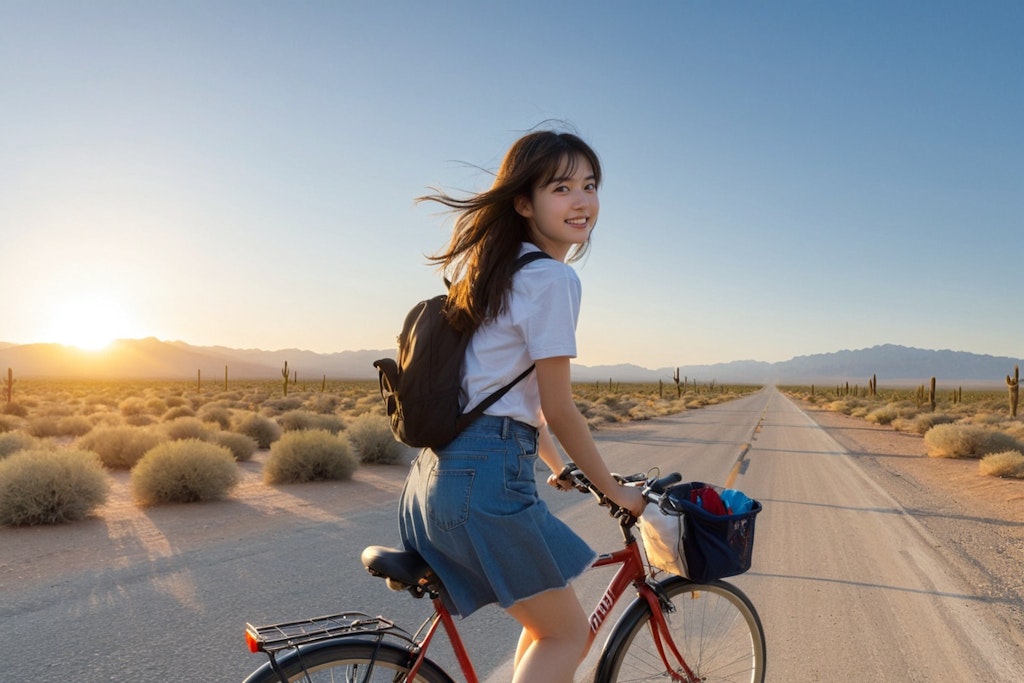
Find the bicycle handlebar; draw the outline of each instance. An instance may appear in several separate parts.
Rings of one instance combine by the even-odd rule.
[[[632,527],[636,522],[636,517],[629,511],[617,505],[595,486],[575,464],[569,462],[558,475],[560,481],[569,481],[574,488],[583,493],[590,493],[596,497],[599,505],[608,507],[611,516],[620,520],[620,524],[625,527]],[[629,475],[611,474],[622,485],[640,487],[642,495],[649,502],[657,502],[668,487],[682,480],[682,474],[675,472],[659,477],[657,468],[644,472]]]

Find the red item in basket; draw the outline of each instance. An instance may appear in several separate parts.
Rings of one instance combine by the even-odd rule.
[[[690,492],[690,501],[700,506],[709,513],[719,515],[725,515],[729,514],[719,494],[711,487],[704,487]]]

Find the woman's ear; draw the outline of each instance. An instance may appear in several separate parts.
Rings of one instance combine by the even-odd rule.
[[[514,207],[517,213],[523,217],[528,219],[532,217],[532,202],[530,198],[524,195],[515,196],[514,203]]]

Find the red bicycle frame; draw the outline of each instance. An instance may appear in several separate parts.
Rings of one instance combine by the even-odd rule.
[[[638,545],[629,532],[624,530],[627,539],[625,548],[612,553],[600,555],[595,561],[592,568],[620,565],[600,600],[589,617],[590,632],[587,643],[587,651],[592,645],[598,632],[618,601],[632,585],[649,606],[652,615],[650,623],[654,642],[663,663],[674,680],[686,683],[697,680],[679,652],[669,632],[658,590],[647,581],[646,573]],[[427,630],[419,644],[417,656],[410,669],[407,679],[414,680],[439,625],[442,625],[448,637],[458,663],[467,683],[480,683],[452,616],[439,598],[433,598],[435,613],[425,626]],[[676,666],[670,663],[669,654],[674,659]],[[681,668],[685,676],[674,673]]]

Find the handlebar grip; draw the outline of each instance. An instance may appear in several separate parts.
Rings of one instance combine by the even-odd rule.
[[[682,476],[679,472],[674,472],[652,481],[649,486],[649,490],[655,493],[660,494],[664,493],[667,488],[673,484],[680,482],[682,480]]]

